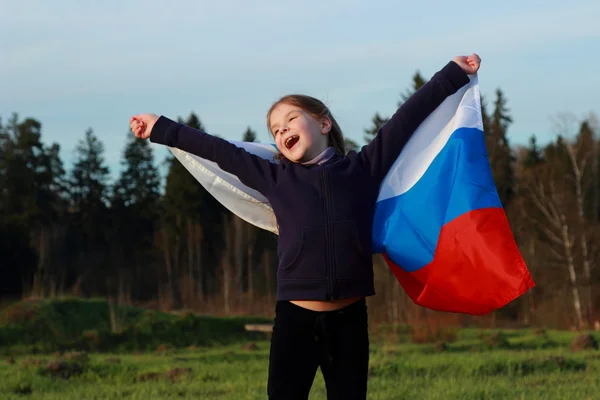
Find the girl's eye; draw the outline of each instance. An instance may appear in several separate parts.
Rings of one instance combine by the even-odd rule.
[[[289,121],[291,121],[297,117],[295,116],[294,116],[290,118]]]

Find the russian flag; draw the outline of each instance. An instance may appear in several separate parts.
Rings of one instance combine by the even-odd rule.
[[[373,253],[381,253],[401,285],[414,302],[424,307],[440,311],[482,315],[502,307],[532,288],[534,284],[517,246],[496,189],[487,156],[482,121],[478,77],[470,76],[470,83],[444,101],[416,130],[382,183],[376,206],[372,235]],[[194,177],[224,206],[244,220],[263,229],[277,233],[276,220],[268,200],[258,192],[242,184],[237,177],[220,169],[215,163],[171,147],[172,152]],[[275,162],[276,150],[273,145],[230,141],[252,153]]]
[[[514,238],[495,186],[485,146],[478,80],[477,76],[472,76],[470,83],[444,101],[417,129],[388,173],[381,187],[375,213],[373,232],[373,244],[374,252],[383,254],[387,263],[402,286],[415,303],[435,310],[482,315],[504,306],[534,286]]]

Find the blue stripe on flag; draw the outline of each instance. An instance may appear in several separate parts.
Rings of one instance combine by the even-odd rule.
[[[412,272],[424,267],[432,261],[442,226],[456,218],[473,210],[491,207],[502,207],[491,173],[485,145],[484,133],[478,128],[460,128],[453,132],[445,146],[435,158],[420,180],[410,189],[401,195],[377,202],[373,227],[373,253],[386,253],[392,261],[407,271]]]

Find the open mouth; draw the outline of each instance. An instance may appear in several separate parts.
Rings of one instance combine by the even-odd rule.
[[[284,144],[286,148],[286,149],[291,150],[299,140],[299,136],[295,135],[292,135],[285,140]]]

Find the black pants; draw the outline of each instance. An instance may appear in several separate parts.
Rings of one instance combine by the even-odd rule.
[[[366,399],[369,352],[369,343],[366,301],[363,299],[339,310],[324,312],[308,310],[288,302],[277,302],[275,321],[271,343],[268,388],[269,399],[284,399],[288,400],[307,399],[316,373],[317,367],[321,367],[326,386],[328,399],[342,399],[346,400],[359,399]]]

